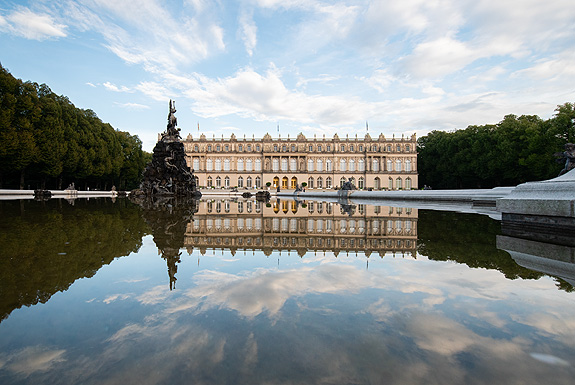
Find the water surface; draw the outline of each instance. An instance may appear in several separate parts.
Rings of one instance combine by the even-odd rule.
[[[0,384],[104,384],[235,384],[239,383],[294,384],[443,384],[542,383],[571,384],[575,375],[575,313],[573,287],[566,281],[518,266],[508,253],[495,247],[500,224],[485,216],[382,206],[340,206],[334,203],[276,201],[266,204],[253,201],[202,201],[196,206],[164,205],[141,207],[124,200],[77,200],[73,204],[55,199],[47,202],[0,202]]]

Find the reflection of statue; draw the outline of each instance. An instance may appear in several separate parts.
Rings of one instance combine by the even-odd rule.
[[[181,254],[180,249],[184,247],[184,241],[187,224],[192,221],[193,216],[197,211],[198,201],[193,199],[185,199],[160,197],[155,200],[145,200],[139,203],[142,207],[142,215],[152,231],[154,241],[162,257],[166,261],[168,272],[170,290],[175,289],[176,275],[178,269],[178,265],[181,261]]]
[[[560,171],[559,175],[562,175],[566,173],[575,168],[575,144],[571,143],[565,144],[565,151],[562,153],[556,153],[555,156],[558,157],[557,161],[560,162],[565,158],[565,164],[564,168]]]

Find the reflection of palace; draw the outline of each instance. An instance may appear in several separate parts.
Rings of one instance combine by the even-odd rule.
[[[273,139],[268,133],[261,139],[238,139],[232,134],[230,138],[208,139],[203,134],[195,139],[189,134],[184,143],[189,165],[194,171],[199,186],[211,188],[249,188],[262,189],[269,182],[274,188],[293,189],[305,182],[308,189],[332,189],[350,178],[358,189],[409,189],[418,187],[416,140],[415,136],[398,138],[385,138],[383,134],[373,140],[368,133],[363,139],[340,138],[336,133],[333,138],[308,139],[301,133],[295,138]]]
[[[302,257],[308,251],[329,251],[335,254],[364,252],[368,256],[375,252],[382,257],[387,253],[416,256],[417,224],[418,216],[417,209],[397,208],[384,206],[358,205],[347,207],[334,203],[308,201],[304,205],[293,200],[285,200],[266,203],[250,200],[212,200],[200,202],[198,211],[186,229],[185,246],[200,249],[201,254],[205,254],[208,249],[229,249],[234,253],[238,250],[263,250],[266,255],[270,255],[273,250],[294,250]]]

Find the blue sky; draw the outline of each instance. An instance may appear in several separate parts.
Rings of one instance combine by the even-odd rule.
[[[209,137],[250,136],[262,137],[267,131],[276,138],[278,124],[282,138],[303,132],[305,136],[365,135],[367,120],[370,134],[422,136],[432,130],[452,130],[474,124],[498,123],[507,114],[535,114],[548,119],[558,104],[575,101],[575,8],[571,0],[396,0],[392,1],[240,0],[236,1],[180,0],[51,0],[1,1],[0,6],[0,61],[15,77],[48,84],[55,93],[68,96],[77,107],[91,109],[117,129],[139,135],[148,151],[154,147],[158,133],[166,129],[169,98],[176,100],[178,122],[184,136],[201,132]]]

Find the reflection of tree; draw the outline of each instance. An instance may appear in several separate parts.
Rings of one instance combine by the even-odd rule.
[[[501,234],[501,226],[499,222],[482,215],[426,210],[419,210],[418,252],[433,260],[450,260],[465,264],[471,267],[493,269],[500,271],[509,279],[538,279],[545,274],[522,267],[515,262],[507,252],[496,248],[496,236]],[[573,291],[572,285],[555,276],[557,288],[567,291]]]
[[[47,202],[21,201],[5,201],[0,203],[0,320],[7,318],[14,309],[46,302],[57,292],[67,290],[74,281],[80,278],[93,276],[103,265],[108,264],[115,258],[127,255],[140,249],[142,238],[146,232],[146,226],[139,213],[139,208],[124,199],[114,203],[109,200],[99,199],[97,200],[77,200],[73,207],[61,200],[51,200]]]
[[[187,224],[192,220],[193,213],[197,212],[197,201],[192,199],[182,198],[177,198],[159,197],[152,200],[143,200],[138,203],[144,208],[142,212],[145,220],[151,228],[155,243],[162,255],[162,258],[166,260],[170,282],[170,290],[175,288],[177,268],[177,264],[181,262],[180,255],[181,257],[180,248],[184,247],[184,242]]]
[[[496,235],[500,234],[500,223],[486,216],[427,210],[419,210],[418,252],[434,260],[452,260],[476,268],[483,268],[500,270],[508,279],[522,278],[527,279],[536,279],[542,276],[543,274],[524,268],[516,264],[508,253],[496,248]]]

